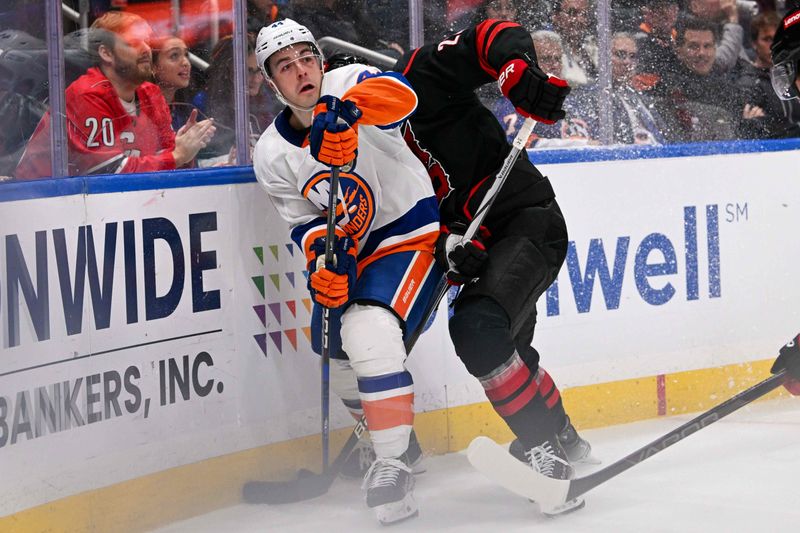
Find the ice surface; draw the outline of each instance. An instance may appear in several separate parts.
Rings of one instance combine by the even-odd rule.
[[[586,508],[551,520],[539,514],[538,506],[509,493],[485,479],[470,466],[462,452],[426,459],[428,471],[418,476],[415,494],[420,507],[419,517],[391,527],[391,533],[433,531],[486,532],[558,531],[563,532],[720,532],[797,531],[800,514],[797,480],[800,476],[800,398],[767,402],[748,407],[703,430],[586,494]],[[284,506],[239,505],[160,528],[157,533],[243,532],[388,531],[377,523],[370,509],[366,509],[358,482],[338,480],[327,495],[311,501]],[[665,433],[694,416],[690,415],[660,419],[582,432],[593,444],[594,454],[608,464]],[[579,475],[589,473],[594,466],[578,471]]]

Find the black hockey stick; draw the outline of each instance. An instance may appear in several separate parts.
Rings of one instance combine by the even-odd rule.
[[[468,458],[475,468],[489,478],[513,492],[539,503],[543,511],[554,510],[568,501],[581,495],[613,478],[627,470],[772,391],[784,383],[786,371],[783,370],[687,422],[614,463],[598,471],[586,476],[569,480],[555,479],[542,475],[510,455],[506,449],[487,437],[477,437],[468,448]]]
[[[243,489],[243,498],[247,503],[281,504],[307,500],[326,493],[339,473],[344,462],[353,450],[367,427],[366,420],[362,415],[331,466],[318,475],[306,469],[299,470],[296,479],[285,481],[253,481],[246,483]],[[527,117],[512,143],[512,148],[504,160],[493,184],[484,196],[461,242],[470,240],[479,230],[479,226],[491,207],[518,157],[520,152],[524,149],[536,123],[533,119]],[[406,353],[410,354],[425,325],[437,308],[449,287],[444,276],[437,286],[434,298],[430,300],[424,314],[426,318],[405,342]]]
[[[329,426],[330,412],[330,348],[329,344],[330,334],[330,308],[323,305],[322,312],[322,343],[321,366],[321,425],[322,453],[322,471],[328,471],[329,451],[329,438],[330,430]],[[333,264],[335,255],[333,251],[335,236],[339,178],[340,166],[332,166],[328,202],[328,209],[326,219],[326,237],[324,258],[325,266]],[[316,265],[319,270],[320,265]]]

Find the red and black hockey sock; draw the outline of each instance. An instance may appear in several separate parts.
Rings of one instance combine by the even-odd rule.
[[[563,428],[566,419],[559,392],[552,379],[538,364],[538,353],[530,345],[533,329],[518,334],[519,340],[512,339],[510,322],[505,311],[499,304],[488,298],[468,298],[457,303],[454,314],[449,323],[450,333],[457,353],[471,374],[480,380],[492,405],[523,443],[532,447],[551,438]]]
[[[542,368],[533,371],[523,362],[521,357],[515,352],[506,364],[494,373],[480,379],[488,397],[497,413],[504,419],[515,434],[527,447],[532,447],[552,438],[563,427],[565,416],[560,393],[551,376]]]

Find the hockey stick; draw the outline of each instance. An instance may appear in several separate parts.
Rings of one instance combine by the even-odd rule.
[[[322,465],[323,472],[328,470],[329,452],[329,438],[330,430],[329,426],[330,402],[330,348],[329,344],[330,330],[330,308],[323,305],[322,312],[322,343],[321,366],[321,413]],[[324,261],[326,266],[332,264],[334,260],[334,254],[333,250],[335,237],[339,177],[340,167],[332,165],[328,202],[328,209],[326,219],[326,237]]]
[[[323,467],[322,473],[317,474],[305,469],[299,470],[296,479],[285,481],[253,481],[246,483],[243,489],[243,499],[249,503],[283,504],[302,501],[320,496],[326,493],[339,473],[343,464],[355,447],[367,427],[366,420],[363,415],[355,426],[352,432],[329,468]],[[508,176],[522,149],[524,149],[536,123],[533,119],[527,118],[513,140],[512,148],[504,160],[493,184],[485,195],[461,242],[469,241],[475,235]],[[435,312],[441,300],[450,288],[443,276],[437,285],[434,297],[430,300],[424,313],[425,319],[405,342],[406,353],[410,354],[431,315]]]
[[[506,449],[489,438],[481,436],[473,440],[467,451],[468,460],[478,471],[508,490],[539,503],[544,512],[548,512],[602,484],[638,464],[772,391],[783,384],[786,372],[783,370],[687,422],[614,463],[598,471],[583,477],[567,480],[550,478],[537,472],[524,463],[511,456]]]
[[[512,149],[506,157],[492,185],[484,196],[478,209],[477,209],[474,217],[467,228],[461,242],[467,242],[478,232],[482,222],[505,182],[520,153],[526,146],[529,138],[536,124],[535,120],[528,116],[523,123],[512,142]]]

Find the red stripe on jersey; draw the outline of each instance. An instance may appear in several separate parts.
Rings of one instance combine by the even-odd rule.
[[[463,209],[464,215],[468,218],[466,219],[471,221],[474,217],[469,211],[469,205],[473,197],[476,193],[479,188],[484,184],[489,177],[490,176],[486,176],[471,189],[468,197],[464,205]]]
[[[415,59],[418,52],[419,52],[420,48],[417,48],[412,54],[411,58],[410,58],[406,67],[402,73],[405,76],[409,71]]]
[[[488,62],[488,54],[491,47],[498,34],[505,29],[513,27],[519,27],[520,25],[512,22],[502,21],[494,19],[490,19],[480,24],[477,28],[477,40],[476,44],[478,57],[481,68],[495,80],[498,78],[499,74]]]
[[[481,68],[496,79],[498,74],[491,67],[485,59],[488,55],[483,44],[486,40],[487,33],[488,33],[494,23],[498,22],[497,20],[489,19],[480,24],[476,28],[476,51]]]

